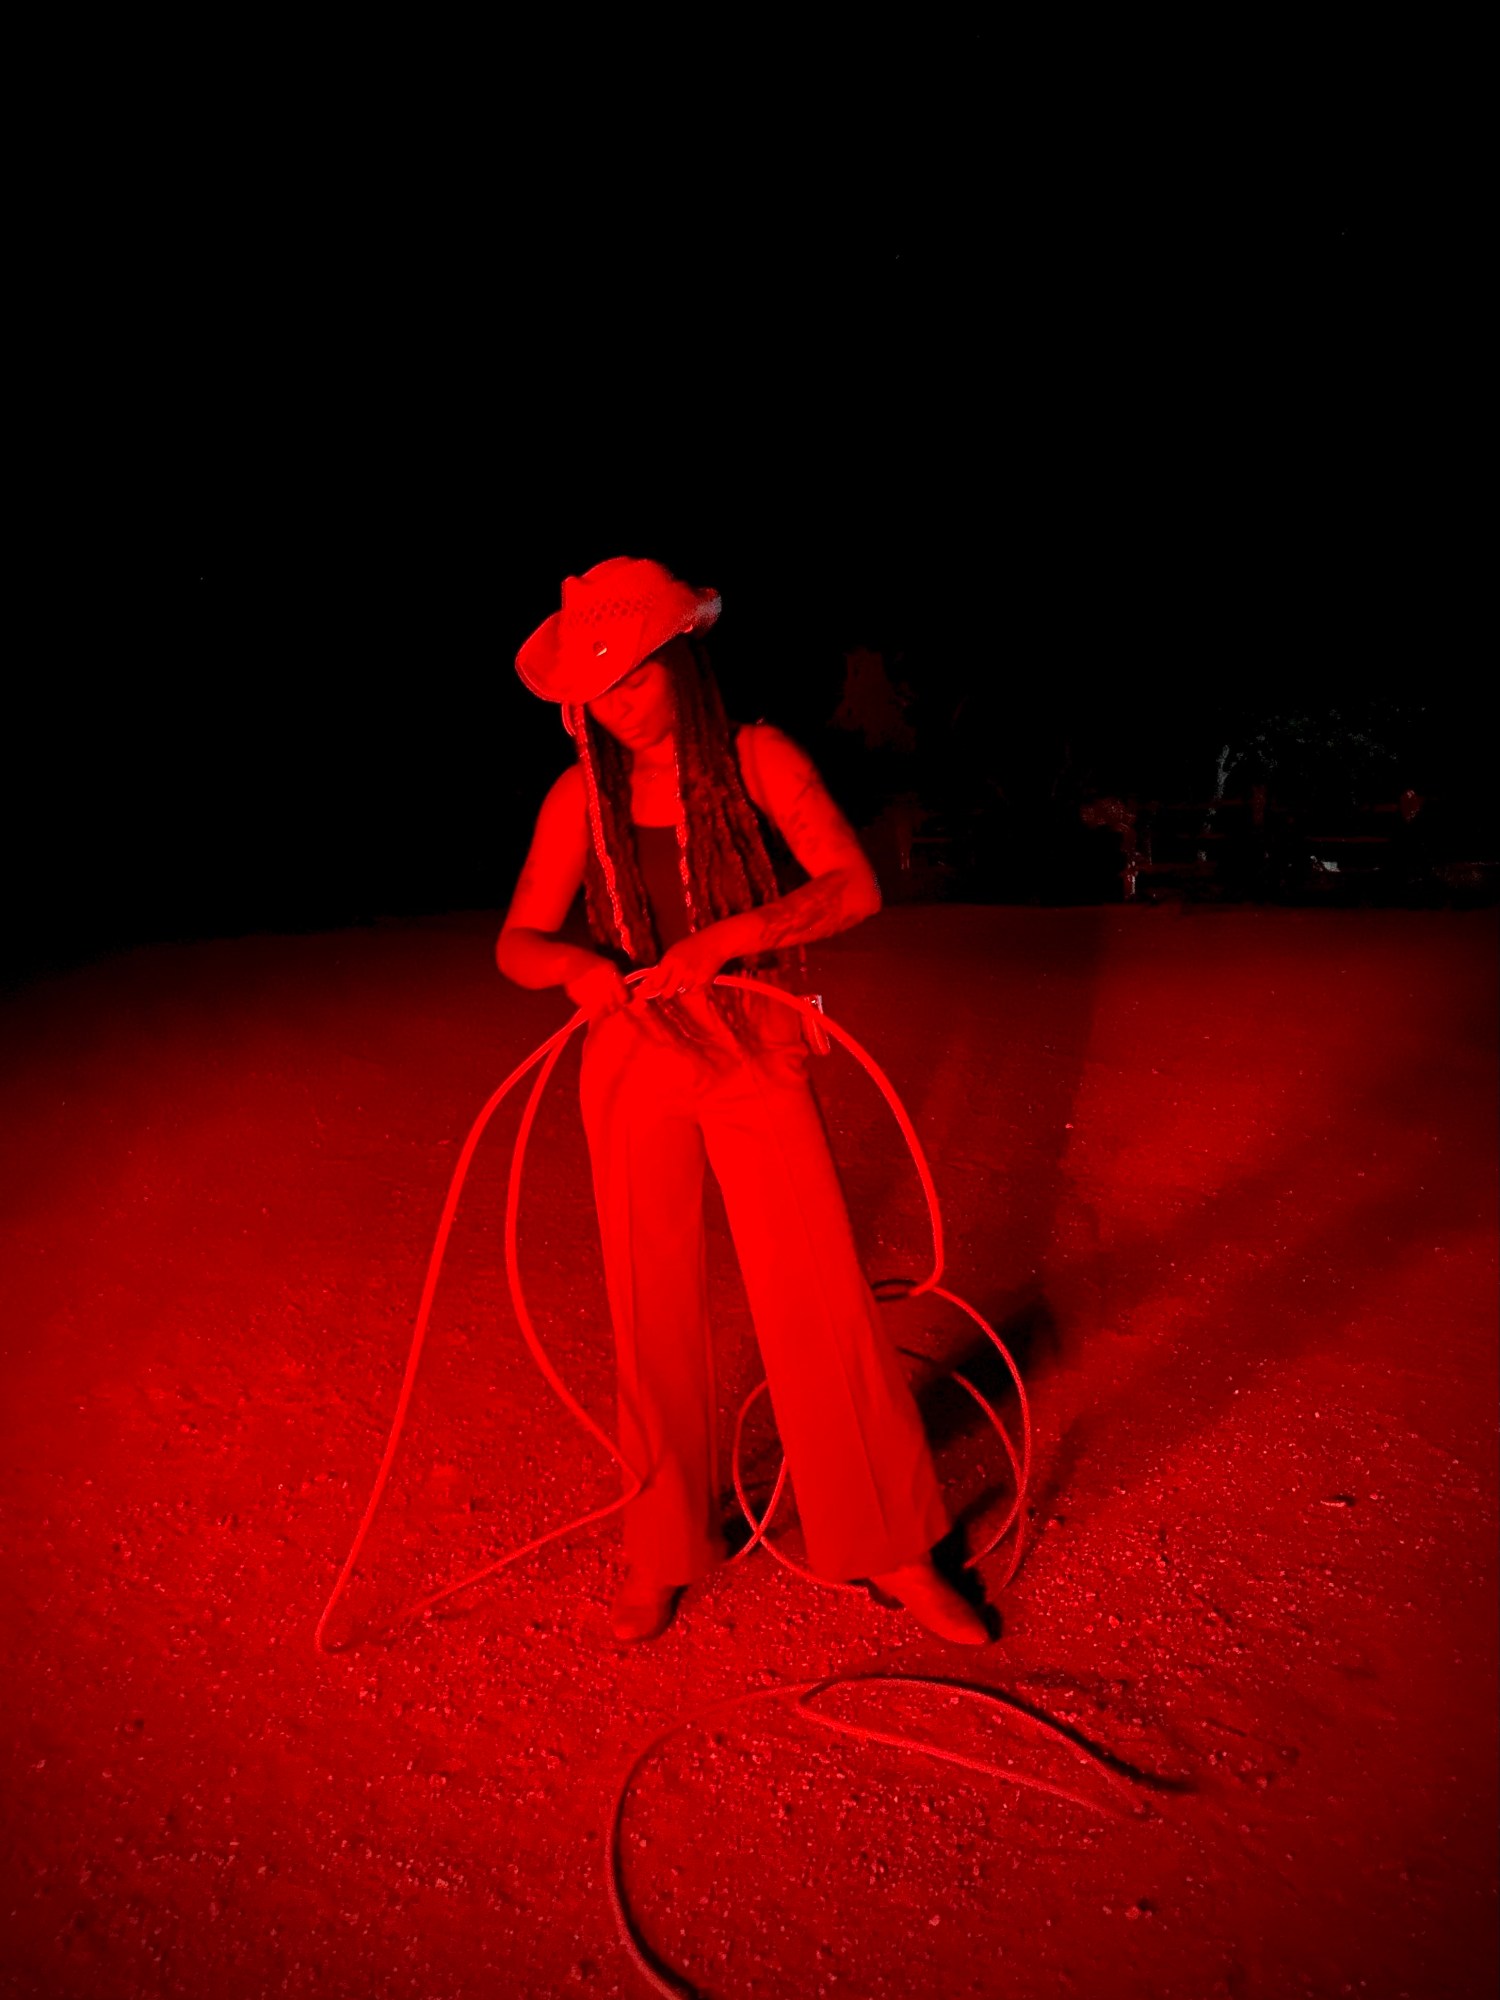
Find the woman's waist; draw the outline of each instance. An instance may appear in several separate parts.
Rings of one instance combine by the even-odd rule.
[[[801,1009],[769,994],[730,987],[699,987],[671,998],[637,1001],[591,1022],[586,1039],[591,1044],[603,1027],[620,1018],[633,1029],[638,1046],[706,1058],[716,1068],[764,1055],[807,1054]]]

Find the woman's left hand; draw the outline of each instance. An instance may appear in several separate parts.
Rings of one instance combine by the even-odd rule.
[[[728,960],[736,954],[722,924],[713,924],[674,943],[631,989],[634,1002],[673,996],[707,986]]]

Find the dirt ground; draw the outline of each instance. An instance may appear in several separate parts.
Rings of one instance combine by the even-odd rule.
[[[13,1995],[632,1996],[649,1991],[619,1943],[602,1868],[610,1799],[638,1747],[723,1697],[830,1673],[931,1673],[1002,1691],[1077,1731],[1132,1776],[1145,1816],[1128,1820],[812,1727],[775,1701],[678,1732],[641,1771],[623,1841],[632,1906],[657,1952],[712,1996],[1465,1996],[1492,1990],[1497,1958],[1495,914],[905,906],[813,951],[828,1009],[888,1068],[930,1153],[948,1224],[948,1281],[1006,1331],[1034,1395],[1037,1447],[1029,1549],[988,1650],[950,1650],[868,1598],[815,1590],[758,1552],[694,1591],[660,1642],[621,1650],[602,1625],[620,1559],[615,1522],[550,1546],[401,1633],[320,1658],[311,1637],[376,1472],[447,1179],[470,1120],[496,1083],[567,1014],[561,995],[518,993],[492,967],[493,916],[143,950],[35,983],[3,1003],[6,1508],[4,1989]],[[503,1288],[500,1206],[518,1096],[481,1149],[459,1216],[406,1444],[339,1637],[618,1491],[612,1468],[531,1366]],[[576,1088],[575,1041],[540,1115],[520,1224],[532,1312],[573,1392],[609,1426],[612,1359]],[[926,1270],[920,1195],[894,1125],[864,1074],[840,1053],[815,1068],[871,1277]],[[928,1300],[886,1309],[893,1338],[931,1357],[913,1370],[945,1482],[971,1535],[1004,1503],[1005,1466],[992,1433],[943,1371],[966,1360],[1003,1394],[962,1315]],[[829,1710],[1055,1775],[1056,1753],[938,1691],[862,1686],[829,1697]],[[725,1421],[760,1373],[717,1201],[711,1266]],[[749,1459],[760,1496],[775,1464],[762,1400]]]

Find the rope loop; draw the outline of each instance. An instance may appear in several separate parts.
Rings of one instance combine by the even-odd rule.
[[[555,1527],[407,1606],[384,1629],[395,1630],[552,1542],[619,1512],[644,1488],[646,1475],[634,1468],[567,1387],[542,1344],[528,1307],[519,1269],[518,1220],[525,1155],[541,1098],[569,1038],[589,1018],[581,1008],[513,1070],[486,1102],[471,1126],[454,1168],[429,1261],[395,1412],[375,1481],[350,1548],[314,1631],[314,1647],[324,1655],[349,1649],[326,1643],[329,1621],[348,1586],[387,1487],[410,1408],[440,1276],[460,1197],[480,1139],[505,1098],[534,1068],[538,1072],[525,1105],[513,1149],[507,1187],[504,1250],[508,1287],[524,1340],[544,1378],[570,1412],[624,1472],[628,1489],[618,1498]],[[1015,1481],[1015,1497],[1002,1523],[965,1566],[973,1568],[1014,1528],[1015,1540],[1000,1588],[1012,1578],[1020,1557],[1031,1452],[1030,1408],[1016,1363],[995,1330],[969,1302],[939,1284],[944,1260],[942,1222],[933,1175],[910,1117],[885,1072],[852,1035],[813,1003],[762,980],[738,974],[719,974],[713,984],[761,994],[796,1010],[847,1048],[880,1088],[905,1138],[923,1190],[931,1230],[932,1268],[922,1280],[894,1277],[877,1280],[875,1295],[910,1299],[928,1292],[953,1304],[975,1321],[1000,1354],[1018,1391],[1022,1442],[1018,1452],[998,1414],[965,1376],[953,1374],[987,1416],[999,1436]],[[745,1400],[736,1419],[732,1460],[735,1494],[753,1533],[734,1561],[763,1544],[778,1562],[821,1587],[858,1592],[863,1586],[824,1579],[774,1546],[766,1532],[787,1481],[784,1456],[766,1512],[757,1518],[744,1487],[740,1453],[746,1415],[768,1384],[763,1379]],[[645,976],[644,969],[627,975],[627,985]]]

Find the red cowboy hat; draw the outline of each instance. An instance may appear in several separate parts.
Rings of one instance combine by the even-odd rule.
[[[595,698],[675,636],[707,629],[719,616],[722,601],[715,590],[697,590],[677,580],[658,562],[620,557],[601,562],[580,576],[564,579],[561,606],[528,638],[516,656],[516,669],[527,686],[542,699],[565,704],[583,704]]]

